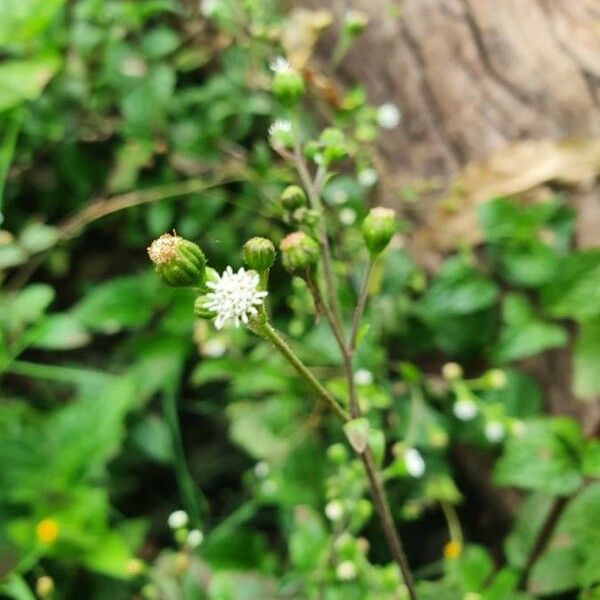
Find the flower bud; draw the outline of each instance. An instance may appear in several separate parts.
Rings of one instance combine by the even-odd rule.
[[[372,257],[376,257],[384,250],[391,240],[396,230],[396,223],[395,214],[392,209],[382,207],[378,207],[370,210],[369,214],[367,215],[362,224],[362,234],[366,245]]]
[[[195,316],[200,319],[211,320],[216,317],[216,313],[205,306],[206,301],[206,297],[204,295],[200,295],[195,299],[193,311]]]
[[[327,458],[333,463],[339,465],[345,463],[348,459],[348,451],[345,445],[341,443],[335,443],[327,448]]]
[[[280,248],[284,267],[291,273],[298,273],[315,267],[318,261],[319,255],[319,246],[316,241],[303,232],[299,231],[288,235],[280,242]]]
[[[294,143],[294,134],[292,124],[289,120],[280,120],[278,119],[271,124],[268,131],[269,139],[272,146],[275,147],[291,148]]]
[[[285,209],[291,212],[302,207],[305,207],[307,203],[306,195],[303,189],[296,185],[289,185],[283,192],[280,197],[281,203]]]
[[[45,575],[38,578],[36,582],[35,588],[37,596],[42,600],[50,598],[54,591],[55,587],[54,582],[52,578],[46,575]]]
[[[442,374],[444,378],[448,381],[454,381],[462,378],[463,374],[462,367],[458,363],[454,362],[448,362],[443,365],[442,370]]]
[[[329,165],[333,161],[339,160],[345,157],[347,153],[347,143],[344,135],[341,130],[334,128],[326,128],[321,134],[319,139],[322,149],[323,158],[325,165]]]
[[[201,249],[195,244],[178,236],[167,233],[155,240],[147,250],[150,258],[154,264],[156,271],[164,282],[173,287],[202,287],[206,278],[206,259]]]
[[[272,82],[272,90],[274,94],[283,104],[290,105],[295,104],[304,92],[304,84],[302,76],[290,65],[288,61],[281,57],[279,57],[271,64],[271,68],[274,72],[274,76]]]
[[[343,30],[346,35],[353,38],[359,35],[365,28],[368,24],[368,18],[366,14],[355,10],[351,10],[346,14],[343,26]]]
[[[270,269],[274,262],[276,254],[275,248],[272,242],[266,238],[258,237],[254,237],[245,243],[243,247],[243,254],[245,265],[254,270],[260,274]]]

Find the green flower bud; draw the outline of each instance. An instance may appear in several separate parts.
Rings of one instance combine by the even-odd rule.
[[[303,232],[299,231],[288,235],[280,243],[280,249],[282,256],[283,265],[290,273],[298,273],[315,267],[318,261],[319,255],[319,246],[316,241]]]
[[[349,37],[356,37],[364,30],[368,23],[368,17],[364,13],[350,9],[346,15],[343,27],[343,32]]]
[[[167,233],[155,240],[147,250],[150,258],[154,264],[156,271],[164,282],[173,287],[202,287],[206,278],[206,259],[201,249],[195,244],[178,236]]]
[[[323,149],[323,158],[326,165],[327,165],[334,161],[339,160],[345,157],[347,153],[347,143],[344,135],[341,130],[334,128],[327,128],[321,132],[319,140]]]
[[[216,313],[208,309],[204,305],[206,296],[202,295],[195,299],[193,312],[195,316],[200,319],[211,320],[216,317]]]
[[[362,235],[370,254],[374,257],[378,255],[384,250],[391,240],[396,231],[396,220],[394,210],[382,207],[372,208],[362,224]]]
[[[303,189],[296,185],[290,185],[282,192],[280,199],[284,208],[289,211],[293,211],[299,208],[306,206],[307,202],[306,195]]]
[[[339,465],[345,463],[348,459],[349,454],[347,449],[345,445],[341,443],[335,443],[327,448],[327,458],[333,463]]]
[[[272,63],[271,67],[274,72],[274,76],[272,82],[272,90],[274,94],[283,104],[292,105],[296,103],[303,94],[305,89],[302,76],[284,58],[279,57]]]
[[[255,237],[244,243],[243,250],[244,262],[249,268],[254,270],[260,274],[270,269],[274,262],[276,254],[275,248],[272,242],[265,238],[259,237]]]
[[[463,369],[458,363],[454,362],[448,362],[443,365],[442,370],[442,374],[444,378],[448,381],[455,381],[463,378]]]

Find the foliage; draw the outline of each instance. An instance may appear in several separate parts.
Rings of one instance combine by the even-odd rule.
[[[133,597],[225,600],[307,598],[383,600],[407,596],[380,529],[357,447],[370,447],[416,575],[418,598],[523,599],[568,592],[592,599],[600,588],[598,524],[600,449],[571,417],[547,415],[542,386],[526,372],[524,361],[573,344],[573,392],[584,401],[600,394],[600,252],[573,248],[574,213],[559,196],[526,205],[514,197],[489,199],[477,212],[485,243],[448,257],[434,273],[426,272],[399,242],[411,232],[405,223],[383,253],[395,229],[387,220],[383,231],[369,211],[377,185],[375,142],[382,127],[396,126],[398,115],[369,104],[361,87],[328,96],[330,72],[313,82],[286,35],[285,22],[271,1],[79,0],[8,0],[0,11],[0,79],[0,215],[0,341],[0,591],[9,598]],[[170,229],[200,245],[213,268],[240,267],[243,242],[257,235],[279,242],[294,229],[316,238],[324,221],[330,234],[344,331],[352,330],[352,316],[365,280],[366,315],[356,333],[353,380],[363,416],[341,428],[279,353],[245,328],[218,330],[192,313],[197,290],[167,288],[150,269],[144,251],[150,240]],[[326,305],[317,292],[323,267],[301,262],[292,278],[278,258],[268,276],[271,318],[343,411],[352,411],[343,357],[327,324]],[[483,520],[497,521],[492,502],[482,508],[465,470],[464,454],[481,463],[479,477],[499,496],[514,487],[524,496],[508,535],[499,525],[484,533]],[[525,586],[520,581],[533,545],[556,497],[568,501]],[[289,183],[318,186],[323,207],[279,201]],[[352,14],[333,53],[334,65],[366,24]],[[284,46],[293,64],[274,74],[268,68]],[[169,528],[167,516],[183,506],[190,522]],[[359,225],[366,219],[371,238],[366,249]],[[327,102],[325,127],[316,117]]]

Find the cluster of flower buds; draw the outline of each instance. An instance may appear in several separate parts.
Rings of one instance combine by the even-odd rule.
[[[204,538],[202,531],[198,529],[188,529],[189,521],[188,514],[183,510],[177,510],[170,514],[167,520],[167,523],[169,527],[173,532],[176,541],[187,550],[192,550],[200,546]]]

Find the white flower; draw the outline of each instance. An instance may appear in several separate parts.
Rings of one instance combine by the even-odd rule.
[[[229,265],[221,276],[215,281],[210,281],[206,284],[212,291],[206,294],[204,301],[205,308],[216,313],[215,323],[216,329],[221,329],[226,322],[230,320],[234,321],[236,328],[242,323],[247,324],[250,317],[258,314],[258,309],[263,303],[268,291],[258,291],[259,275],[253,271],[247,271],[241,267],[235,274]]]
[[[338,500],[333,500],[328,502],[326,506],[324,511],[328,519],[332,521],[337,521],[341,519],[343,515],[344,511],[342,502]]]
[[[373,375],[371,371],[364,369],[358,369],[354,375],[354,380],[355,384],[360,385],[370,385],[373,381]]]
[[[413,448],[408,448],[404,453],[404,459],[405,465],[409,474],[413,477],[418,478],[422,477],[425,471],[425,463],[423,458],[421,454],[417,449]]]
[[[387,129],[394,129],[400,123],[401,114],[398,108],[393,103],[387,103],[380,106],[377,113],[377,121],[380,127]]]
[[[489,442],[494,443],[501,441],[504,437],[505,433],[505,427],[501,422],[497,421],[491,421],[485,424],[485,437]]]
[[[454,403],[453,410],[455,416],[460,420],[465,421],[469,421],[475,418],[478,412],[478,408],[475,402],[471,400],[467,399],[460,399]]]
[[[356,566],[353,562],[349,560],[345,560],[338,564],[336,569],[336,573],[337,577],[340,581],[348,581],[352,580],[356,578],[357,572]]]
[[[254,473],[257,478],[262,479],[266,478],[270,472],[270,468],[268,464],[264,461],[259,461],[254,468]]]
[[[195,548],[199,546],[202,542],[204,538],[203,532],[197,529],[192,529],[188,534],[186,541],[187,546],[191,548]]]
[[[217,338],[213,338],[205,342],[202,346],[202,352],[204,356],[212,358],[218,358],[224,355],[227,349],[226,344],[221,340]]]
[[[179,529],[185,527],[188,523],[189,519],[187,513],[183,510],[177,510],[170,514],[167,521],[170,528],[174,530]]]
[[[270,137],[276,136],[282,133],[290,133],[292,129],[291,121],[287,120],[282,120],[278,119],[272,123],[268,130],[268,133]]]
[[[366,168],[360,170],[358,174],[358,181],[361,186],[366,187],[371,187],[377,182],[378,178],[377,172],[371,168]]]
[[[339,213],[339,217],[341,224],[348,226],[353,225],[356,221],[357,216],[355,211],[351,208],[343,208]]]
[[[282,56],[278,56],[277,58],[273,60],[270,64],[270,69],[275,73],[286,73],[293,72],[293,69],[290,63]]]

